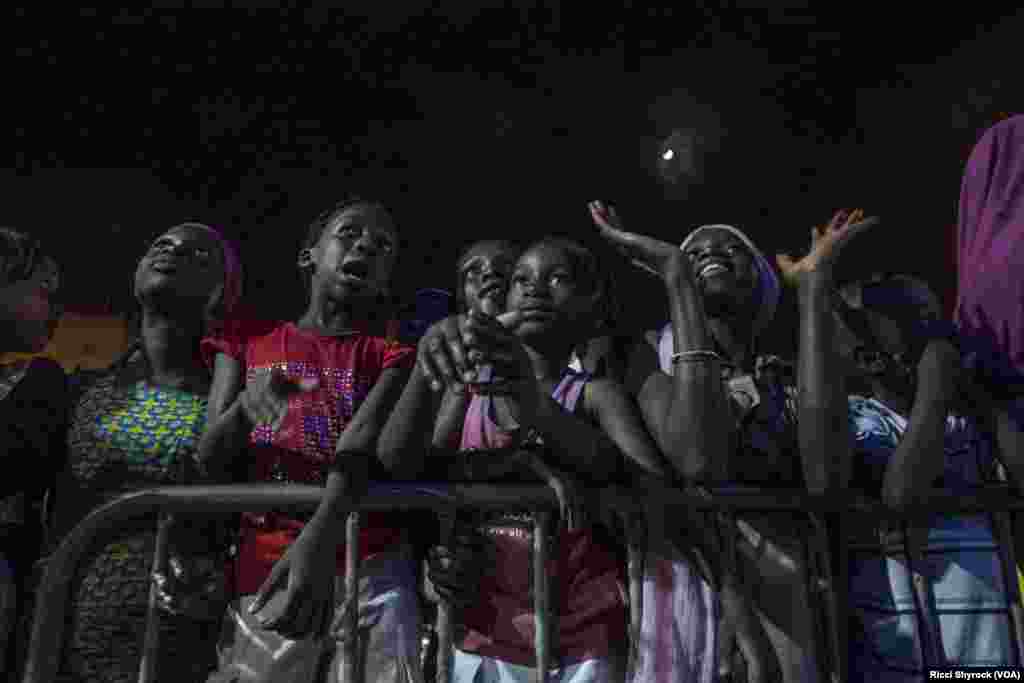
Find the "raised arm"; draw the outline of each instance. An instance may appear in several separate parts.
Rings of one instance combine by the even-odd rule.
[[[621,385],[609,380],[592,380],[585,387],[585,406],[594,420],[631,465],[646,474],[661,479],[670,479],[669,471],[654,441],[645,426],[636,405]]]
[[[465,415],[469,405],[471,397],[467,391],[464,384],[451,385],[445,392],[440,402],[434,427],[432,446],[434,450],[448,450],[457,449],[461,439]]]
[[[917,388],[907,430],[896,449],[886,469],[883,482],[882,497],[887,506],[898,510],[911,503],[921,494],[931,489],[943,470],[944,446],[947,418],[956,401],[958,377],[961,373],[959,351],[947,340],[934,340],[927,345],[917,366]]]
[[[396,463],[404,463],[401,469],[408,473],[414,466],[417,473],[422,469],[424,455],[430,449],[437,412],[437,399],[418,361],[417,362],[382,432],[378,449],[380,459]]]
[[[254,425],[242,409],[240,398],[246,380],[242,365],[238,360],[219,352],[215,358],[213,377],[208,404],[207,425],[198,445],[198,456],[201,467],[212,475],[215,480],[230,480],[231,463],[244,449]]]
[[[433,445],[439,448],[450,448],[456,429],[461,433],[462,421],[469,398],[457,392],[467,370],[460,326],[461,316],[451,316],[431,326],[419,341],[415,367],[384,430],[378,450],[384,460],[411,462],[426,453]]]
[[[837,213],[826,227],[812,229],[813,244],[807,255],[797,262],[785,255],[778,255],[777,260],[785,282],[797,289],[800,309],[800,342],[798,368],[799,414],[799,446],[806,484],[811,493],[822,494],[828,491],[845,490],[849,483],[852,470],[852,444],[849,426],[844,373],[836,346],[831,300],[834,285],[833,268],[844,246],[855,237],[877,223],[877,218],[863,219],[863,211],[841,212]]]
[[[634,385],[639,387],[637,398],[643,417],[661,450],[684,479],[690,481],[713,481],[725,478],[732,433],[732,422],[721,380],[720,369],[716,362],[686,363],[675,366],[672,377],[661,372],[654,354],[638,346],[631,363],[630,375],[634,377],[638,361],[650,371]],[[626,232],[614,210],[597,202],[590,204],[591,215],[603,237],[625,254],[637,266],[661,279],[666,288],[676,351],[706,351],[711,347],[703,306],[696,288],[690,264],[678,247],[639,234]]]

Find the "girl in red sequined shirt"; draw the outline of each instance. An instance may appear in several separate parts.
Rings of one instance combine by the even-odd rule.
[[[401,472],[408,463],[382,462],[375,457],[377,438],[414,361],[414,350],[387,336],[384,298],[398,251],[398,233],[389,212],[379,204],[358,199],[342,202],[315,220],[297,263],[309,283],[310,303],[299,321],[205,342],[208,355],[215,355],[215,386],[211,394],[211,424],[200,448],[209,469],[227,471],[242,453],[250,481],[321,484],[327,489],[323,503],[310,519],[277,512],[244,515],[237,563],[239,602],[228,614],[219,681],[336,681],[342,678],[344,633],[323,634],[341,607],[344,591],[334,590],[335,580],[344,575],[344,549],[339,541],[344,513],[338,506],[363,487],[373,471]],[[415,578],[409,550],[391,514],[365,514],[360,539],[361,566],[359,595],[360,681],[420,681],[418,653],[419,618]]]

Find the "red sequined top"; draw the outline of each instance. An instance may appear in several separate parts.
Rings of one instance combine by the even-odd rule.
[[[333,462],[337,440],[385,369],[412,367],[416,349],[388,338],[357,331],[345,336],[323,336],[285,322],[266,332],[252,325],[237,327],[220,338],[203,340],[202,349],[208,363],[218,351],[244,363],[247,381],[252,381],[257,372],[279,368],[291,378],[319,378],[319,388],[291,397],[287,417],[276,431],[265,425],[257,426],[250,435],[249,481],[313,484],[322,484],[326,478],[326,467]],[[238,591],[244,595],[256,592],[273,567],[302,530],[305,521],[273,511],[266,514],[244,514],[238,560]],[[359,552],[363,558],[391,547],[401,538],[390,513],[368,513],[363,518]],[[344,573],[344,543],[338,547],[338,573]]]

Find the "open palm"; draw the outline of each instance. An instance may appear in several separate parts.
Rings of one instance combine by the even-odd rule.
[[[812,246],[805,256],[797,260],[786,254],[776,255],[777,263],[786,283],[796,287],[805,277],[815,272],[830,273],[844,247],[859,235],[880,223],[878,216],[865,219],[863,210],[858,209],[850,212],[843,210],[837,212],[826,226],[812,228]]]
[[[678,267],[685,264],[678,246],[637,233],[625,231],[622,222],[615,209],[599,201],[593,201],[588,206],[593,220],[603,238],[630,260],[633,265],[659,278],[665,278],[670,272],[672,267]]]

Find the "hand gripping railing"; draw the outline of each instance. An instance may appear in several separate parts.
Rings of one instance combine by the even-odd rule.
[[[158,488],[125,495],[95,510],[73,529],[49,559],[38,592],[30,646],[23,683],[53,683],[62,654],[71,582],[84,555],[98,535],[130,519],[159,512],[224,513],[278,509],[312,509],[319,503],[324,489],[312,486],[270,484],[266,485],[182,486]],[[558,505],[551,489],[541,486],[518,486],[405,484],[401,485],[374,485],[358,505],[359,510],[428,509],[435,510],[469,507],[482,509],[527,510],[538,513],[534,531],[535,539],[546,540],[547,528],[540,522]],[[548,640],[546,612],[547,583],[543,565],[535,562],[535,594],[537,621],[536,647],[539,664],[547,661]],[[349,543],[349,569],[358,569],[354,560],[357,543]],[[356,585],[353,571],[345,582],[350,589]],[[348,532],[358,528],[358,523],[349,523]],[[348,616],[354,620],[357,615],[354,609]],[[142,678],[148,675],[144,661]],[[348,633],[356,633],[355,623]]]
[[[30,648],[25,670],[24,683],[52,683],[58,666],[64,639],[70,584],[83,556],[98,535],[127,520],[159,512],[220,513],[277,509],[313,509],[319,502],[324,489],[311,486],[254,485],[165,487],[125,495],[93,511],[67,536],[49,560],[38,593]],[[816,497],[799,490],[717,490],[697,489],[662,491],[657,494],[663,504],[734,513],[797,511],[811,516],[820,544],[823,534],[822,515],[831,513],[834,523],[831,529],[845,547],[844,516],[851,513],[876,519],[935,514],[993,514],[996,539],[1000,547],[1017,659],[1024,655],[1024,609],[1017,581],[1016,560],[1006,512],[1024,511],[1024,500],[1000,485],[969,495],[932,494],[898,514],[862,497],[834,493]],[[558,506],[552,490],[539,485],[426,484],[374,485],[357,507],[361,510],[427,509],[446,512],[461,507],[535,512],[534,543],[538,552],[534,559],[537,670],[544,673],[551,659],[545,564],[547,518]],[[836,582],[827,567],[817,567],[811,588],[818,606],[824,612],[818,648],[827,657],[819,658],[823,680],[845,680],[845,612],[847,587],[844,561],[839,561],[843,576]],[[358,513],[351,514],[347,528],[348,551],[346,588],[353,591],[357,583],[356,543],[351,542],[358,531]],[[923,642],[925,662],[941,660],[941,643]],[[609,488],[610,498],[598,497],[599,505],[622,505],[626,498]],[[926,641],[933,641],[934,627],[926,613],[921,627]],[[914,585],[921,603],[928,586]],[[155,647],[155,629],[152,640],[147,637],[148,653]],[[145,660],[140,680],[148,683]],[[165,544],[157,543],[158,556]],[[347,618],[357,618],[354,610]]]

